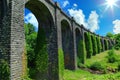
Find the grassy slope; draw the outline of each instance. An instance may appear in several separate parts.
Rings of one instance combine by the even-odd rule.
[[[112,73],[99,75],[95,74],[91,74],[90,72],[78,69],[79,70],[73,71],[65,70],[64,75],[64,80],[120,80],[120,72],[113,74]],[[117,63],[112,64],[108,63],[107,62],[107,58],[106,60],[107,53],[108,51],[104,52],[101,52],[103,53],[97,54],[98,55],[92,57],[91,59],[87,59],[86,64],[86,66],[88,66],[97,61],[106,66],[113,67],[111,68],[116,68],[117,64]],[[119,57],[120,55],[120,51],[115,51],[115,52]]]

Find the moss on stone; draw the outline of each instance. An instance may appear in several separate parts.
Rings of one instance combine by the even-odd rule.
[[[87,54],[87,58],[91,58],[92,54],[93,54],[92,43],[90,33],[87,33],[86,31],[85,36],[85,42],[86,46],[85,44]]]
[[[36,55],[35,53],[36,57],[35,62],[36,66],[35,64],[36,68],[36,76],[37,80],[40,78],[42,79],[40,80],[44,80],[47,79],[48,69],[48,64],[49,66],[48,62],[49,64],[48,59],[47,45],[47,40],[45,32],[43,28],[41,27],[38,32],[37,42],[35,51]]]
[[[95,35],[92,35],[91,39],[92,39],[93,52],[93,55],[96,55],[98,53],[97,44],[96,38]]]
[[[62,49],[60,47],[58,50],[58,57],[59,69],[59,79],[62,80],[63,80],[64,70],[64,54]]]
[[[77,62],[79,66],[79,63],[83,63],[84,64],[86,60],[86,55],[85,42],[82,40],[79,41],[78,50],[78,60],[80,61]]]

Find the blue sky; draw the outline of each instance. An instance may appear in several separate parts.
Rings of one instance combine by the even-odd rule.
[[[74,19],[75,19],[77,23],[82,24],[88,29],[92,30],[91,31],[96,33],[102,36],[105,36],[107,32],[110,32],[115,34],[120,33],[120,0],[52,0],[56,2],[57,1],[64,12],[68,15],[74,17]],[[25,10],[25,23],[28,23],[29,22],[33,24],[37,28],[38,23],[37,22],[35,19],[35,16],[30,13],[26,8]]]

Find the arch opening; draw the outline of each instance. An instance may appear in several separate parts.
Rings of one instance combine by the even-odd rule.
[[[106,39],[104,39],[104,42],[105,48],[103,49],[108,50],[108,43]]]
[[[77,27],[75,30],[76,43],[76,47],[77,55],[77,67],[78,65],[78,68],[80,63],[84,63],[84,57],[83,59],[84,56],[81,50],[82,48],[83,50],[82,42],[83,44],[82,37],[82,36],[79,29]]]
[[[96,40],[95,35],[92,35],[91,33],[91,39],[92,43],[93,53],[92,55],[96,55],[97,53],[97,44]]]
[[[44,4],[45,3],[43,3],[39,1],[35,1],[31,0],[29,1],[25,4],[25,8],[29,9],[34,15],[36,18],[38,22],[38,28],[37,26],[36,26],[35,31],[36,33],[37,31],[36,38],[34,41],[34,48],[33,52],[34,52],[33,54],[29,56],[27,55],[29,58],[28,57],[28,62],[27,67],[29,68],[29,72],[30,78],[37,80],[43,80],[47,79],[45,80],[51,79],[52,75],[53,75],[52,71],[54,71],[53,68],[53,66],[55,66],[51,60],[52,57],[50,48],[51,48],[50,46],[51,42],[50,42],[53,37],[51,37],[52,33],[53,33],[54,23],[53,18],[49,10]],[[30,18],[31,14],[32,13],[28,14],[28,19]],[[34,58],[30,61],[29,57],[33,57]],[[32,25],[35,25],[37,24],[36,22]]]
[[[70,45],[71,47],[70,42],[71,32],[69,23],[65,20],[62,20],[61,22],[61,26],[62,40],[62,47],[64,54],[64,65],[66,69],[71,69],[71,61],[70,58],[71,60],[70,49]]]
[[[85,32],[84,33],[85,44],[86,52],[86,57],[89,58],[88,47],[87,48],[88,44],[87,42],[88,40],[88,34],[89,33]]]
[[[102,38],[100,39],[101,43],[102,51],[101,49],[102,53],[104,50],[104,46]]]
[[[0,1],[0,23],[1,23],[2,11],[2,1]]]

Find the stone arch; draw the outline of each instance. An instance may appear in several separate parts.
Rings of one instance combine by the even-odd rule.
[[[81,55],[84,54],[80,52],[80,47],[81,49],[80,42],[82,39],[82,37],[81,30],[78,28],[75,29],[75,34],[76,46],[77,58],[77,62],[79,62],[80,60],[81,63],[85,62],[81,59],[84,59],[80,57],[84,57]],[[77,64],[77,66],[78,66],[78,65]],[[79,60],[79,61],[78,61],[78,60]]]
[[[94,40],[94,36],[95,35],[91,34],[91,38],[93,50],[93,55],[97,54],[96,53],[95,49],[94,48],[95,46],[96,48]]]
[[[112,44],[110,40],[108,40],[108,49],[111,49],[112,48]]]
[[[88,50],[88,46],[87,48],[88,44],[88,39],[89,41],[88,37],[89,39],[88,34],[88,32],[87,31],[85,32],[84,33],[85,47],[86,49],[85,48],[86,52],[86,58],[90,58]]]
[[[57,18],[61,21],[65,20],[69,25],[70,30],[72,31],[72,27],[71,22],[69,19],[70,18],[65,17],[63,14],[62,12],[60,17]]]
[[[71,54],[70,49],[71,44],[70,46],[71,42],[70,44],[71,36],[70,24],[66,21],[68,20],[62,20],[61,23],[61,27],[62,41],[62,47],[64,54],[64,64],[66,69],[71,69],[71,55],[70,52]]]
[[[108,50],[108,43],[106,39],[104,39],[104,45],[105,45],[104,49],[107,50]]]
[[[58,56],[57,51],[57,35],[56,33],[57,31],[54,24],[54,19],[50,11],[47,6],[43,3],[44,1],[42,2],[37,0],[33,1],[35,0],[31,0],[27,2],[26,1],[25,7],[29,9],[35,16],[37,19],[39,24],[38,29],[38,33],[36,42],[36,46],[35,53],[37,59],[37,56],[40,56],[39,66],[40,66],[42,67],[38,69],[40,70],[36,73],[34,78],[37,80],[42,80],[46,79],[46,80],[50,79],[53,80],[58,79],[59,74],[58,76],[57,73],[58,73],[57,54]],[[44,59],[43,57],[44,55]]]
[[[101,37],[100,39],[102,50],[101,49],[102,53],[104,50],[104,46],[103,39]]]

